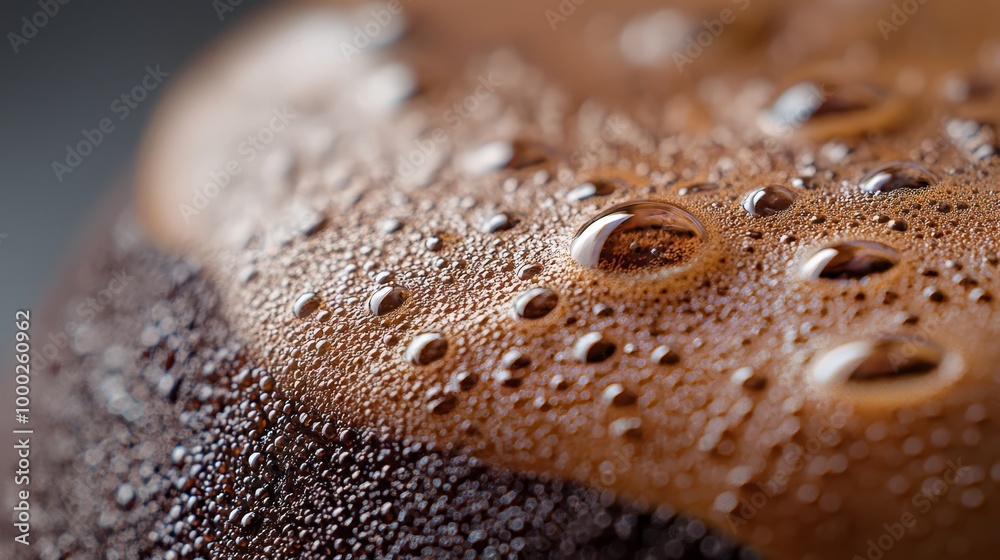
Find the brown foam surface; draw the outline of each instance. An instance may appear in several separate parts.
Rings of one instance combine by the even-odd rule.
[[[544,7],[534,2],[404,4],[404,11],[348,60],[344,48],[373,17],[369,11],[313,6],[275,11],[213,51],[176,84],[153,124],[141,158],[140,202],[147,226],[161,244],[198,256],[222,290],[225,312],[284,390],[331,418],[514,469],[551,474],[692,512],[780,559],[861,557],[894,524],[906,519],[907,535],[892,542],[888,558],[982,558],[997,547],[998,381],[996,137],[1000,44],[993,29],[1000,7],[926,3],[884,41],[877,22],[891,18],[892,5],[839,2],[691,3],[657,13],[651,2],[585,3],[552,29]],[[675,57],[722,8],[739,12],[702,53],[678,71]],[[518,296],[539,286],[556,294],[531,316],[514,310]],[[842,243],[878,242],[896,255],[888,266],[865,250],[845,254]],[[676,231],[676,208],[691,214],[704,231],[697,241]],[[747,211],[746,196],[770,184],[788,188],[787,201],[753,198]],[[815,84],[816,103],[781,94],[804,80]],[[589,182],[614,184],[612,192],[580,199],[575,189]],[[572,249],[581,236],[590,239],[591,261]],[[920,165],[888,167],[883,181],[870,175],[894,161]],[[629,211],[644,200],[660,211]]]

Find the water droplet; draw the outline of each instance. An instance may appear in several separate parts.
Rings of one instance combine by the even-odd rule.
[[[893,249],[880,243],[860,241],[851,241],[841,243],[822,249],[814,254],[803,266],[803,272],[807,278],[814,279],[824,278],[829,279],[856,279],[891,269],[899,260],[899,253]]]
[[[766,385],[766,378],[756,373],[754,369],[750,367],[743,367],[734,371],[731,376],[731,381],[736,385],[749,390],[758,390],[763,389]]]
[[[607,196],[613,193],[617,188],[616,182],[604,180],[595,180],[593,181],[584,183],[571,190],[566,196],[567,200],[571,202],[578,202],[595,197]]]
[[[872,404],[884,401],[916,400],[929,397],[939,392],[942,385],[957,378],[963,367],[961,358],[922,338],[891,335],[847,343],[837,347],[827,353],[817,362],[812,371],[812,380],[821,386],[852,393],[858,397],[858,402]]]
[[[590,332],[579,338],[573,346],[573,354],[574,358],[583,363],[596,363],[605,361],[613,355],[616,349],[616,345],[604,337],[602,333],[598,332]]]
[[[606,388],[602,393],[601,399],[607,406],[622,407],[629,406],[635,404],[638,399],[635,393],[627,389],[622,385],[617,383],[613,383]]]
[[[661,9],[654,12],[641,13],[630,20],[623,26],[618,45],[622,57],[631,64],[638,66],[652,66],[666,61],[684,46],[684,38],[688,36],[692,28],[692,21],[677,9]]]
[[[427,408],[435,414],[446,414],[454,410],[457,403],[457,397],[451,392],[447,392],[440,387],[434,387],[427,392],[425,398],[427,402]]]
[[[295,301],[292,306],[292,312],[294,316],[300,319],[304,319],[317,310],[320,304],[320,300],[316,294],[312,292],[307,292],[300,295]]]
[[[461,390],[466,391],[471,390],[479,382],[479,377],[477,374],[463,371],[455,375],[455,381]]]
[[[370,296],[366,302],[367,309],[375,316],[382,316],[398,309],[404,302],[407,296],[407,292],[403,287],[395,285],[387,285],[379,288]]]
[[[425,239],[424,245],[429,251],[436,252],[443,248],[443,241],[439,237],[433,236]]]
[[[520,351],[513,348],[504,354],[501,360],[503,367],[509,370],[515,370],[524,368],[531,364],[531,360]]]
[[[864,192],[869,194],[888,193],[900,189],[919,189],[934,185],[938,182],[938,178],[929,170],[922,166],[911,162],[892,162],[878,167],[864,176],[859,183],[859,188]]]
[[[938,303],[945,301],[946,295],[939,289],[930,285],[929,287],[925,288],[922,293],[924,297],[933,302]]]
[[[747,195],[742,204],[744,209],[753,216],[771,216],[789,208],[792,204],[797,196],[795,192],[785,187],[777,185],[773,185],[754,190]]]
[[[654,363],[661,365],[673,365],[679,363],[680,359],[680,355],[676,351],[669,347],[662,344],[653,350],[651,356]]]
[[[511,229],[514,225],[514,220],[507,214],[502,212],[494,215],[485,221],[481,229],[485,233],[494,233],[498,231]]]
[[[720,187],[718,183],[710,182],[700,182],[682,187],[677,190],[678,195],[683,196],[700,194],[700,193],[718,190]]]
[[[237,279],[243,284],[247,284],[249,283],[259,276],[258,271],[252,266],[248,265],[241,268],[237,271]]]
[[[506,164],[506,167],[519,170],[545,163],[551,155],[549,149],[545,146],[536,142],[522,139],[514,142],[512,148],[513,153],[510,159]]]
[[[634,417],[619,418],[610,424],[609,430],[612,435],[619,438],[638,439],[642,438],[642,423],[640,418]]]
[[[410,363],[420,366],[427,365],[442,358],[446,353],[448,346],[447,340],[440,333],[422,333],[413,338],[405,352],[405,357]]]
[[[798,129],[810,126],[819,126],[827,129],[820,135],[826,137],[842,134],[854,134],[866,125],[881,128],[894,121],[901,114],[899,103],[892,103],[889,94],[880,88],[866,83],[829,83],[814,81],[805,81],[794,84],[783,91],[775,100],[761,123],[769,133],[779,136],[786,136]]]
[[[992,300],[991,294],[984,289],[978,287],[971,290],[968,295],[968,300],[974,302],[988,302]]]
[[[571,247],[571,255],[581,265],[591,268],[628,271],[637,269],[665,267],[676,265],[690,258],[707,236],[705,228],[695,217],[678,207],[667,203],[651,201],[636,201],[613,206],[602,212],[585,224],[575,235]]]
[[[843,382],[863,382],[890,379],[913,375],[923,375],[936,369],[941,362],[943,354],[939,348],[905,337],[884,337],[873,342],[867,341],[852,342],[841,346],[824,356],[817,366],[816,379],[824,383]]]
[[[506,387],[515,388],[520,386],[524,377],[524,370],[508,370],[502,369],[494,372],[492,376],[493,381],[502,386]]]
[[[519,266],[516,270],[515,275],[521,280],[529,280],[533,278],[544,269],[541,265],[533,263],[527,263]]]
[[[510,142],[501,140],[486,144],[463,154],[461,165],[467,174],[473,176],[481,176],[501,168],[511,162],[515,154],[514,146]]]
[[[254,512],[249,512],[240,519],[239,526],[245,531],[253,531],[258,523],[258,515]]]
[[[821,108],[824,101],[824,95],[821,84],[813,82],[799,82],[785,89],[774,101],[770,109],[770,118],[772,125],[778,133],[787,132],[799,126],[810,119],[822,115]]]
[[[516,297],[514,300],[512,308],[516,316],[527,319],[538,319],[545,316],[553,310],[558,302],[558,295],[550,289],[543,287],[537,287],[530,289]]]

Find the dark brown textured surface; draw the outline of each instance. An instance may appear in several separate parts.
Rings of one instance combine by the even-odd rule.
[[[625,505],[608,493],[550,479],[492,470],[474,459],[448,455],[430,445],[397,443],[367,430],[355,430],[326,419],[284,395],[267,372],[248,362],[242,345],[219,315],[213,287],[188,264],[141,246],[91,262],[98,284],[110,277],[126,277],[126,286],[95,319],[83,322],[70,348],[35,378],[34,389],[45,397],[35,411],[41,417],[33,460],[33,523],[31,548],[2,543],[7,558],[511,558],[758,558],[667,507]]]

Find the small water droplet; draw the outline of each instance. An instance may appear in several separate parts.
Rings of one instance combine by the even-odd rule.
[[[457,403],[457,398],[452,392],[448,392],[440,387],[434,387],[428,391],[425,397],[427,404],[427,408],[435,414],[446,414],[454,410]]]
[[[744,367],[736,370],[732,373],[731,378],[732,383],[749,390],[758,390],[763,389],[766,385],[766,378],[756,373],[754,369],[750,367]]]
[[[436,252],[443,248],[443,241],[439,237],[433,236],[425,239],[424,245],[429,251]]]
[[[541,265],[533,263],[528,263],[518,266],[515,272],[516,276],[521,280],[529,280],[533,278],[544,269]]]
[[[501,363],[503,367],[509,370],[515,370],[524,368],[531,364],[531,360],[520,351],[515,349],[512,349],[505,353],[501,359]]]
[[[479,380],[479,376],[477,374],[463,371],[455,375],[455,381],[461,390],[466,391],[470,390],[475,387]]]
[[[545,163],[550,158],[550,150],[544,145],[534,141],[521,139],[514,141],[512,148],[513,154],[510,159],[506,164],[506,167],[518,170],[527,168]]]
[[[778,185],[772,185],[757,189],[749,193],[744,199],[742,204],[744,209],[753,216],[771,216],[789,208],[793,203],[797,195],[794,191],[785,187]]]
[[[866,174],[859,182],[859,188],[864,192],[870,194],[888,193],[900,189],[917,189],[929,187],[938,183],[938,178],[929,170],[918,164],[910,162],[891,162],[878,167]]]
[[[543,287],[536,287],[530,289],[516,297],[513,302],[512,309],[516,316],[527,319],[538,319],[545,316],[553,310],[558,302],[558,295],[550,289]]]
[[[613,355],[616,349],[616,345],[604,337],[602,333],[598,332],[591,332],[584,335],[577,340],[573,347],[573,355],[576,360],[582,363],[596,363],[605,361]]]
[[[713,182],[700,182],[682,187],[677,190],[678,195],[683,196],[700,194],[701,193],[714,191],[720,189],[720,184]]]
[[[678,207],[667,203],[651,201],[637,201],[615,205],[602,212],[585,224],[576,234],[571,245],[571,255],[581,265],[591,268],[627,271],[638,269],[674,266],[690,258],[707,236],[705,229],[695,217]]]
[[[407,296],[407,292],[403,287],[396,285],[387,285],[379,288],[370,296],[366,302],[367,309],[375,316],[381,316],[389,313],[397,309],[402,306]]]
[[[642,422],[640,418],[634,417],[619,418],[610,424],[609,430],[612,435],[619,438],[636,439],[641,439],[642,435]]]
[[[380,224],[380,230],[385,234],[389,234],[394,233],[398,231],[403,227],[403,223],[399,220],[394,218],[391,218],[384,221]]]
[[[320,299],[314,292],[307,292],[300,295],[295,301],[292,306],[292,312],[294,316],[300,319],[304,319],[317,310],[320,304]]]
[[[405,352],[405,357],[410,363],[420,366],[427,365],[442,358],[447,351],[448,345],[447,341],[444,336],[438,333],[422,333],[413,338]]]
[[[483,145],[463,154],[461,164],[467,174],[474,176],[481,176],[501,168],[511,162],[515,154],[515,148],[510,142],[500,140]]]
[[[904,220],[898,219],[891,219],[887,224],[888,228],[893,230],[902,232],[908,230],[908,225]]]
[[[928,300],[936,303],[940,303],[947,299],[945,294],[939,289],[935,287],[931,286],[924,289],[922,293]]]
[[[616,182],[605,180],[595,180],[581,184],[570,191],[566,196],[567,200],[571,202],[578,202],[595,197],[607,196],[615,192],[617,188]]]
[[[602,400],[606,406],[623,407],[632,405],[636,403],[638,399],[636,394],[618,383],[613,383],[606,388],[602,393]]]
[[[803,266],[803,272],[807,278],[814,279],[856,279],[891,269],[899,260],[899,253],[893,249],[880,243],[860,241],[848,241],[822,249],[809,258]]]
[[[514,220],[507,214],[502,212],[495,214],[485,221],[481,229],[485,233],[494,233],[498,231],[511,229],[514,225]]]
[[[240,519],[239,526],[246,532],[250,532],[254,531],[257,525],[258,521],[258,515],[254,512],[249,512]]]
[[[679,363],[680,359],[680,355],[674,350],[668,346],[662,345],[654,349],[651,354],[651,357],[654,363],[661,365],[673,365]]]

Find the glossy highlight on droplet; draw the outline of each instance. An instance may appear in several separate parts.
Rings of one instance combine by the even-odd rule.
[[[707,233],[703,225],[690,213],[672,204],[655,201],[644,200],[624,203],[610,207],[586,223],[575,235],[570,248],[571,255],[575,261],[586,267],[610,271],[626,271],[649,270],[679,265],[692,257],[707,238]]]

